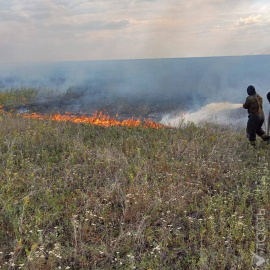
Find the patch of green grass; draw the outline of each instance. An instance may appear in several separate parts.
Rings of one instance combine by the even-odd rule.
[[[39,91],[35,88],[23,87],[16,89],[9,89],[0,92],[0,105],[18,105],[26,103],[32,101],[37,95]]]
[[[249,148],[242,130],[238,132],[212,125],[196,126],[192,124],[176,129],[163,129],[157,130],[141,128],[115,127],[110,128],[79,124],[36,120],[1,114],[0,150],[0,265],[2,269],[71,269],[229,269],[251,269],[251,258],[250,249],[255,250],[256,240],[256,215],[260,209],[270,210],[269,190],[269,148],[262,143],[257,149]],[[257,179],[266,176],[259,186]],[[269,231],[265,231],[266,237],[269,239]],[[265,247],[269,250],[268,240]]]

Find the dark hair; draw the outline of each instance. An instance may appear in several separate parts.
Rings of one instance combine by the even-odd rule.
[[[251,86],[248,86],[247,91],[248,95],[254,95],[256,92],[255,87],[253,85],[249,85]]]
[[[267,98],[270,103],[270,91],[267,95]]]

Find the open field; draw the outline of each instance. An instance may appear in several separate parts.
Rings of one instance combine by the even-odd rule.
[[[0,148],[0,269],[188,269],[251,269],[252,257],[250,250],[255,251],[256,239],[256,215],[263,208],[269,216],[270,211],[269,166],[269,148],[262,141],[256,149],[249,148],[243,130],[233,131],[225,127],[210,125],[196,126],[192,123],[177,129],[155,129],[120,127],[103,127],[65,122],[54,122],[49,120],[25,119],[19,116],[1,113]],[[265,244],[268,251],[270,247],[269,231],[267,230]]]

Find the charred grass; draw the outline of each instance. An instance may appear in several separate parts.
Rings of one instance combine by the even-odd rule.
[[[249,249],[255,251],[256,237],[256,214],[262,209],[270,214],[269,185],[269,149],[263,144],[254,149],[248,147],[243,130],[235,131],[212,125],[196,126],[192,124],[176,129],[162,129],[158,130],[139,128],[112,127],[108,128],[80,124],[33,120],[1,114],[0,150],[0,269],[206,269],[251,269],[252,256]],[[267,238],[269,240],[269,231],[265,231]],[[264,244],[269,247],[269,241]]]

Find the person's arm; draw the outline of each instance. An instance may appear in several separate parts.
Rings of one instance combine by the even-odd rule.
[[[259,96],[260,105],[259,103],[260,108],[264,109],[263,108],[263,100],[261,96]]]
[[[243,107],[244,109],[248,109],[249,107],[249,99],[247,98],[245,102],[244,104],[243,102]]]

